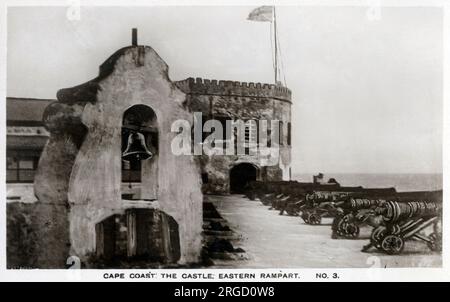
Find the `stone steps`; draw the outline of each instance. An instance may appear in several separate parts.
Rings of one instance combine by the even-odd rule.
[[[228,225],[226,219],[224,219],[216,209],[212,203],[206,202],[208,203],[204,203],[203,220],[203,245],[206,252],[207,262],[214,266],[222,266],[233,265],[229,262],[227,265],[227,261],[245,260],[247,258],[244,250],[240,248],[236,248],[235,246],[238,242],[240,238]]]

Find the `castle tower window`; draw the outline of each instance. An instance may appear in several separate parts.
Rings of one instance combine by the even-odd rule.
[[[251,140],[250,135],[251,137],[250,131],[250,127],[245,127],[244,134],[245,153],[246,154],[248,155],[250,151],[249,150],[250,138]]]
[[[288,146],[291,146],[291,125],[290,121],[287,125],[287,142]]]
[[[249,123],[249,121],[246,122],[245,135],[245,142],[248,143],[253,142],[257,142],[258,134],[258,132],[257,121],[256,121]]]
[[[282,146],[284,145],[284,131],[283,126],[284,126],[282,121],[279,121],[279,145]]]
[[[223,148],[226,149],[227,145],[227,143],[226,142],[231,140],[233,136],[233,135],[231,132],[231,123],[227,123],[227,120],[231,120],[230,118],[222,116],[215,116],[214,119],[218,120],[221,124],[222,126],[224,143],[223,144]]]
[[[251,120],[249,120],[245,122],[244,138],[245,148],[245,154],[250,155],[250,149],[254,150],[255,149],[258,142],[258,132],[257,121]]]

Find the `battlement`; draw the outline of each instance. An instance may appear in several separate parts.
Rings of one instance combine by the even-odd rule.
[[[188,94],[218,95],[227,96],[239,96],[256,97],[273,98],[285,101],[291,101],[291,91],[287,87],[279,86],[272,84],[265,84],[249,82],[250,83],[245,82],[217,80],[213,80],[198,78],[189,78],[174,83],[184,92]]]

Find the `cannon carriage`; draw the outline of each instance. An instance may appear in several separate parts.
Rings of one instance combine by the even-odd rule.
[[[294,184],[288,182],[283,183],[273,183],[269,185],[266,189],[265,194],[260,194],[259,198],[264,205],[269,206],[269,210],[270,209],[280,210],[285,203],[293,199],[296,195],[294,192]]]
[[[245,196],[251,200],[259,199],[263,204],[271,207],[268,209],[274,209],[284,211],[284,210],[290,215],[296,215],[297,213],[296,204],[299,204],[304,196],[304,192],[302,189],[302,183],[295,181],[279,181],[271,182],[253,181],[248,184]]]
[[[342,187],[338,184],[334,183],[330,184],[305,183],[294,181],[288,181],[266,182],[257,181],[249,183],[246,194],[249,199],[254,200],[257,198],[265,205],[270,207],[269,209],[279,210],[281,215],[285,212],[291,216],[300,216],[308,224],[320,224],[323,217],[335,217],[339,210],[339,206],[345,197],[350,193],[356,193],[367,189],[360,187]]]
[[[442,204],[442,191],[406,192],[390,192],[389,189],[370,189],[359,196],[355,195],[351,196],[347,202],[342,205],[342,210],[334,219],[332,227],[332,239],[344,238],[349,239],[357,238],[359,235],[360,227],[366,225],[379,230],[384,227],[390,219],[383,216],[386,211],[387,204],[385,205],[388,201],[397,203],[403,211],[408,211],[403,204],[407,204],[413,202],[412,207],[417,205],[413,203],[419,201],[427,203],[431,202],[438,204]],[[413,211],[412,214],[417,215],[425,215],[426,213]],[[373,235],[378,239],[378,231]]]
[[[321,224],[322,218],[326,217],[335,219],[333,225],[337,223],[337,219],[336,218],[341,219],[345,217],[344,222],[350,217],[345,215],[361,210],[351,206],[352,202],[352,198],[364,198],[364,196],[379,194],[395,194],[395,188],[379,189],[369,189],[361,187],[333,187],[323,186],[313,188],[307,196],[305,205],[301,209],[302,213],[301,218],[308,224]],[[350,227],[347,228],[349,233],[359,233],[358,228],[350,232]],[[342,223],[342,227],[346,228],[346,225]],[[353,199],[354,201],[358,199]]]
[[[298,183],[295,181],[252,181],[248,183],[245,192],[245,196],[251,200],[256,200],[257,198],[265,205],[271,205],[272,201],[283,197],[286,192],[284,188],[292,185]]]
[[[308,224],[315,225],[321,224],[323,217],[332,217],[336,215],[338,210],[339,202],[337,196],[331,192],[323,191],[317,191],[315,192],[308,192],[304,205],[301,208],[301,217],[304,222]]]
[[[282,182],[278,181],[274,182],[256,181],[250,181],[245,188],[245,191],[244,195],[249,199],[253,201],[254,200],[263,198],[265,194],[270,194],[274,193],[274,191]]]
[[[442,204],[435,201],[406,201],[402,202],[396,201],[388,201],[376,210],[382,217],[382,223],[373,229],[370,238],[370,243],[363,247],[363,251],[367,251],[373,247],[388,254],[399,254],[403,251],[406,240],[415,240],[425,242],[431,251],[441,251],[442,247],[442,233],[441,229],[442,215]],[[427,234],[424,230],[432,227],[432,231]]]
[[[389,254],[398,254],[402,252],[406,241],[412,240],[425,242],[431,251],[440,251],[442,247],[442,233],[441,229],[442,213],[442,191],[404,192],[396,192],[395,188],[379,188],[345,187],[335,184],[304,183],[295,181],[289,181],[265,182],[257,181],[249,184],[246,196],[253,200],[259,199],[263,204],[268,206],[272,209],[280,210],[280,214],[286,213],[292,216],[300,216],[306,224],[316,225],[321,224],[322,218],[327,217],[333,218],[332,229],[332,238],[337,239],[341,238],[352,239],[358,239],[361,227],[368,226],[372,228],[369,245],[364,246],[363,251],[369,251],[372,247]]]
[[[364,225],[375,226],[379,226],[381,217],[376,213],[376,209],[382,205],[387,200],[395,200],[397,195],[398,194],[394,188],[365,188],[361,192],[351,193],[346,196],[345,201],[341,203],[340,208],[332,223],[332,239],[338,239],[342,238],[349,239],[354,239],[359,237],[360,227]]]
[[[319,212],[325,210],[323,209],[312,210],[321,202],[323,198],[319,197],[325,194],[329,194],[331,190],[339,190],[340,186],[336,184],[328,185],[305,183],[294,181],[266,182],[259,182],[257,181],[249,183],[248,189],[246,195],[249,199],[254,200],[257,198],[265,205],[270,207],[269,209],[279,210],[281,215],[285,212],[291,216],[299,216],[303,211],[307,211],[307,215],[311,213],[311,220]],[[318,193],[314,195],[315,192],[319,192]]]

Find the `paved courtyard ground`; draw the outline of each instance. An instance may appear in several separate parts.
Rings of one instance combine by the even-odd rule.
[[[300,217],[280,216],[278,211],[270,210],[259,201],[252,201],[240,195],[232,195],[230,196],[207,196],[208,200],[214,204],[221,215],[228,221],[228,225],[236,232],[238,238],[232,245],[243,248],[246,252],[246,260],[228,262],[227,266],[239,268],[347,268],[351,267],[366,268],[376,265],[383,267],[440,267],[442,262],[440,253],[431,253],[424,242],[407,241],[402,255],[389,256],[375,251],[368,253],[361,252],[361,248],[368,243],[371,229],[362,227],[360,239],[353,240],[331,239],[331,219],[325,219],[322,225],[306,225]]]

